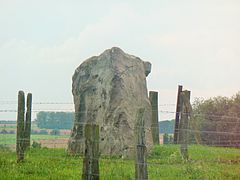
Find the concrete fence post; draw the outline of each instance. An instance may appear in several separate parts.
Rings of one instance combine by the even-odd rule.
[[[147,164],[146,149],[145,140],[144,117],[144,113],[145,109],[143,108],[142,108],[138,110],[137,115],[137,120],[135,129],[136,139],[136,150],[135,169],[135,179],[138,180],[147,180],[148,178]]]
[[[93,124],[86,124],[85,129],[85,152],[83,162],[83,168],[82,179],[85,180],[98,180],[100,179],[99,170],[99,125]]]
[[[24,123],[25,105],[25,100],[24,93],[23,91],[19,91],[18,94],[18,106],[17,121],[17,125],[16,142],[16,146],[17,162],[22,162],[24,159],[24,145],[25,140],[24,127]]]
[[[27,98],[27,109],[25,123],[24,132],[25,130],[25,149],[30,148],[30,144],[31,128],[31,119],[32,103],[32,94],[30,93],[28,93]]]
[[[187,160],[188,158],[188,130],[189,124],[190,112],[188,107],[190,103],[190,91],[184,91],[179,95],[181,96],[180,99],[182,105],[179,128],[180,128],[179,133],[179,139],[181,155],[182,155],[183,159]]]
[[[177,100],[176,109],[175,122],[174,137],[174,144],[178,144],[179,132],[179,117],[181,109],[180,97],[181,91],[182,93],[183,86],[179,85],[178,87]]]
[[[158,145],[159,143],[159,129],[158,116],[159,118],[158,113],[158,92],[150,91],[149,94],[149,99],[151,103],[152,109],[152,117],[151,128],[153,141],[154,145]]]

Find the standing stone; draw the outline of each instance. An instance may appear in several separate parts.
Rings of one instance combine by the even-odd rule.
[[[83,62],[75,71],[73,76],[72,91],[74,99],[75,109],[75,120],[68,146],[68,151],[72,154],[83,154],[84,148],[84,128],[86,123],[95,123],[100,125],[100,141],[99,146],[101,154],[127,156],[133,156],[135,145],[134,130],[136,123],[136,114],[139,108],[144,108],[145,110],[144,117],[146,145],[151,145],[153,144],[151,132],[151,117],[152,115],[150,102],[148,98],[148,94],[146,82],[146,77],[151,71],[151,63],[142,61],[140,58],[124,53],[120,48],[114,47],[103,52],[101,55],[92,57]]]

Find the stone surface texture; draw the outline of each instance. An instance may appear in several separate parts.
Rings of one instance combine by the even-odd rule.
[[[71,154],[82,153],[84,152],[84,125],[87,123],[99,124],[100,128],[100,139],[95,141],[99,141],[100,149],[100,153],[104,155],[118,155],[126,157],[132,155],[136,146],[136,137],[134,133],[137,119],[136,114],[139,108],[145,108],[144,118],[145,120],[145,129],[146,145],[152,145],[151,124],[151,106],[148,97],[146,78],[151,71],[151,64],[140,59],[140,58],[124,53],[120,48],[114,47],[107,50],[98,56],[91,57],[85,61],[76,69],[72,79],[72,91],[74,99],[75,109],[75,120],[71,135],[68,144],[68,150]]]

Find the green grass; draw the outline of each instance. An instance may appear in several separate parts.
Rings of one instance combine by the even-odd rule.
[[[179,147],[176,145],[162,145],[160,146],[156,146],[148,158],[148,168],[149,180],[168,179],[166,180],[185,179],[240,179],[240,150],[236,149],[199,146],[194,145],[189,147],[189,153],[190,157],[189,161],[182,160],[179,151]],[[82,158],[78,157],[68,156],[64,149],[49,149],[44,148],[40,149],[31,149],[26,153],[24,162],[19,164],[16,163],[16,156],[14,152],[4,150],[0,151],[0,179],[81,179],[82,167]],[[118,180],[134,179],[135,168],[133,160],[126,160],[115,158],[105,158],[100,160],[100,179],[107,180],[109,179]]]
[[[0,144],[8,145],[15,144],[16,142],[16,134],[0,134]],[[56,139],[69,138],[69,136],[67,135],[60,135],[62,136],[58,135],[37,135],[33,134],[32,136],[31,134],[31,138],[32,142],[34,140],[41,140]]]

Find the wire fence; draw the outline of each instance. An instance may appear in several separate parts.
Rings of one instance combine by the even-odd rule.
[[[236,116],[219,115],[211,114],[196,113],[192,113],[192,116],[196,118],[200,117],[204,119],[206,121],[202,122],[201,126],[208,125],[222,125],[220,124],[229,125],[239,125],[240,121],[240,117]],[[70,105],[73,107],[71,108],[33,108],[32,111],[33,113],[46,112],[69,112],[75,114],[73,115],[84,114],[86,113],[85,111],[77,112],[74,109],[74,103],[70,102],[33,102],[33,105]],[[210,131],[204,130],[188,129],[188,131],[193,132],[197,132],[213,134],[225,134],[236,135],[240,134],[239,132],[219,131]],[[176,104],[159,104],[158,107],[158,112],[161,118],[162,113],[163,114],[175,114],[180,112],[161,110],[161,107],[173,106]],[[17,109],[13,109],[13,108],[9,109],[5,109],[1,107],[0,111],[0,115],[6,113],[10,113],[15,114],[15,117],[17,117]],[[4,125],[4,121],[6,126],[7,125],[9,121],[16,121],[15,119],[3,118],[0,119],[1,123],[1,130],[3,130]],[[0,105],[10,104],[15,105],[17,106],[17,102],[15,101],[0,101]],[[105,127],[109,126],[109,124],[102,124],[102,126],[106,126]],[[143,128],[153,128],[152,126],[146,127],[146,126]],[[84,122],[79,122],[80,124],[84,125]],[[225,121],[220,121],[225,118]],[[123,123],[121,126],[125,126]],[[111,113],[110,111],[107,113]],[[211,118],[215,118],[214,120]],[[114,111],[111,112],[114,113]]]
[[[238,128],[240,122],[240,118],[236,116],[231,116],[212,114],[192,113],[188,129],[176,129],[179,130],[188,132],[189,137],[188,142],[190,146],[189,151],[191,163],[202,164],[200,163],[219,164],[224,164],[227,156],[226,164],[236,163],[240,162],[239,158],[240,152],[239,148],[240,146],[240,132]],[[81,153],[74,156],[68,156],[68,146],[69,140],[72,134],[72,129],[57,129],[39,128],[35,121],[32,121],[31,150],[27,152],[28,156],[45,159],[48,158],[55,162],[65,160],[64,162],[70,167],[76,170],[76,172],[80,177],[81,171],[80,167],[84,158]],[[158,146],[148,143],[145,145],[149,153],[145,164],[148,168],[149,179],[158,179],[162,177],[165,172],[161,169],[170,168],[176,168],[180,164],[184,163],[179,152],[178,145],[171,145],[173,134],[160,134],[160,144],[167,143],[169,147],[168,152],[165,152],[164,145]],[[134,179],[134,172],[135,156],[125,156],[123,145],[121,154],[107,153],[101,153],[99,158],[91,160],[99,160],[100,164],[100,171],[98,175],[103,179]],[[1,149],[8,148],[15,150],[16,146],[16,120],[12,118],[0,118],[0,145]],[[66,112],[71,113],[74,115],[84,114],[87,112],[75,112],[74,104],[70,102],[33,102],[33,107],[32,112],[36,113],[45,112]],[[112,131],[116,130],[120,128],[125,129],[130,127],[133,131],[137,126],[126,124],[122,124],[119,126],[113,123],[101,123],[93,122],[101,127],[109,129]],[[4,108],[5,105],[17,105],[17,101],[0,101],[0,114],[13,113],[17,118],[17,109],[13,108]],[[98,143],[101,149],[108,148],[110,153],[112,148],[119,144],[110,140],[103,140],[100,139],[93,142]],[[170,110],[163,110],[162,107],[170,107],[177,106],[174,104],[158,104],[158,111],[159,115],[166,114],[175,115],[177,112]],[[216,129],[215,131],[206,129],[206,130],[200,128],[204,126],[210,126],[227,125],[231,127],[231,129]],[[195,134],[199,134],[203,141],[202,145],[196,145],[194,138]],[[150,125],[152,124],[145,124],[147,125],[137,127],[144,128],[145,132],[149,131],[153,128],[160,128]],[[201,126],[196,126],[193,124],[194,118],[201,118],[205,121],[201,121]],[[135,144],[127,145],[127,149],[136,149],[137,146],[142,144]],[[82,122],[75,122],[74,125],[84,126],[90,123]],[[84,137],[74,142],[84,144],[86,140]],[[40,107],[46,105],[56,105],[60,107],[48,108]],[[46,151],[49,149],[56,149],[54,155]],[[61,107],[63,105],[72,106],[68,108]],[[41,152],[36,152],[36,149],[40,149]],[[226,119],[223,123],[222,119]],[[222,149],[214,149],[218,147]],[[78,171],[74,168],[78,167]],[[142,163],[136,163],[142,165]]]

